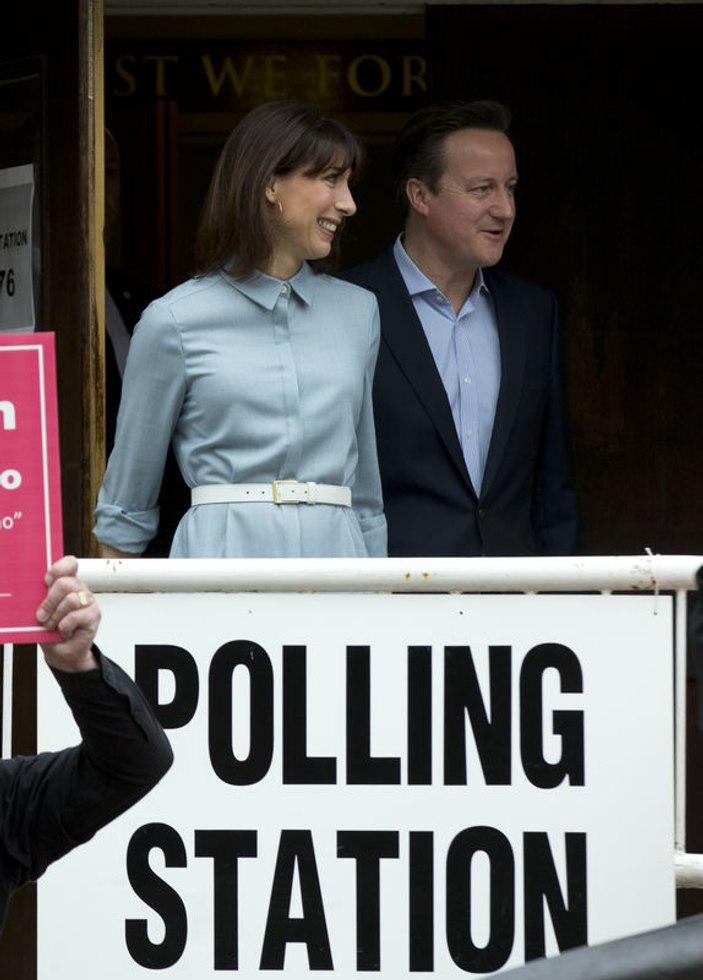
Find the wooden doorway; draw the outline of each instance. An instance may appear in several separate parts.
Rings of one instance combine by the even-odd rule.
[[[102,418],[103,402],[101,338],[103,313],[102,190],[102,0],[11,0],[3,7],[3,27],[0,33],[0,168],[31,164],[34,175],[33,263],[36,328],[56,333],[65,550],[80,555],[90,554],[90,525],[97,483],[103,467]],[[0,943],[0,974],[18,980],[32,980],[36,975],[36,919],[34,887],[27,886],[13,899]],[[13,753],[32,753],[35,749],[36,660],[33,648],[15,649]]]

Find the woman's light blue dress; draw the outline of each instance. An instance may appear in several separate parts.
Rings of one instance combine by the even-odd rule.
[[[148,306],[135,330],[127,360],[115,442],[96,507],[94,533],[100,542],[126,552],[141,553],[156,532],[158,521],[157,501],[169,441],[188,486],[271,482],[285,478],[351,487],[353,508],[322,504],[279,505],[259,502],[197,505],[186,512],[173,539],[171,557],[359,557],[386,555],[386,533],[372,413],[371,387],[379,342],[379,313],[374,295],[358,287],[316,272],[305,263],[294,278],[283,281],[262,274],[238,283],[222,272],[185,282]]]

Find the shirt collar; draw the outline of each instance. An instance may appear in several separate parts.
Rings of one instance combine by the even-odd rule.
[[[428,292],[437,293],[438,287],[424,274],[407,253],[402,242],[402,235],[398,235],[393,247],[393,254],[399,269],[411,296],[415,296]],[[476,278],[472,291],[468,299],[473,299],[480,292],[490,295],[490,291],[486,285],[482,268],[478,267]]]
[[[282,280],[258,271],[246,280],[234,280],[222,270],[221,274],[226,282],[255,303],[269,310],[273,310],[282,292],[282,287],[288,287],[305,305],[311,305],[314,293],[316,273],[312,269],[307,262],[303,262],[301,268],[294,276],[287,280]]]

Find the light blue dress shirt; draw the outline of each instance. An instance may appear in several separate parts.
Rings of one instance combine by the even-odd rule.
[[[489,291],[484,282],[482,270],[478,271],[472,291],[457,315],[450,303],[437,287],[418,267],[407,254],[399,237],[394,244],[394,256],[422,326],[447,395],[465,462],[477,497],[480,493],[492,433],[501,377],[500,347],[495,314]]]
[[[143,314],[130,344],[114,447],[99,495],[94,532],[99,541],[126,552],[142,552],[158,527],[157,498],[170,441],[187,485],[257,483],[286,478],[351,487],[353,508],[328,505],[280,505],[258,502],[192,506],[179,524],[171,551],[171,557],[266,557],[385,556],[386,534],[372,414],[371,388],[379,341],[379,315],[375,296],[364,289],[315,272],[305,263],[293,279],[283,281],[261,274],[240,283],[221,273],[185,282],[151,304]]]

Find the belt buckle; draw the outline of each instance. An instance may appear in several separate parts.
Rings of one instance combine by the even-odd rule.
[[[283,480],[276,480],[272,481],[272,499],[275,504],[283,505],[290,504],[296,505],[300,503],[300,501],[293,499],[281,499],[279,496],[279,486],[283,484],[296,484],[299,482],[294,479],[287,479]]]

